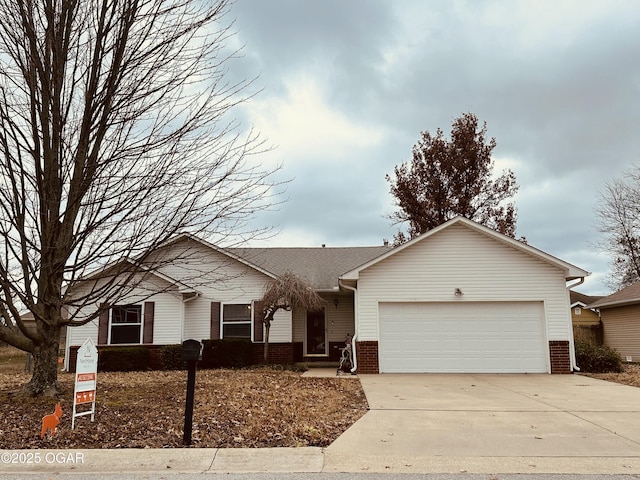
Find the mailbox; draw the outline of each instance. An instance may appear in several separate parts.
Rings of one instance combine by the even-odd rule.
[[[202,361],[202,349],[203,345],[197,340],[190,339],[183,342],[182,347],[182,360],[187,361]]]

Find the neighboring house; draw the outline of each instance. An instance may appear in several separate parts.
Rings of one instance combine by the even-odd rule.
[[[34,317],[31,312],[27,312],[23,314],[22,313],[21,318],[26,327],[35,331],[36,329],[36,325]],[[59,346],[60,351],[64,352],[66,347],[67,327],[63,326],[60,331]]]
[[[574,326],[579,325],[584,325],[589,326],[594,325],[598,325],[600,321],[599,313],[594,309],[588,306],[603,298],[603,296],[591,296],[572,290],[570,292],[570,297],[572,322]]]
[[[592,296],[571,290],[570,293],[570,304],[574,338],[575,342],[586,342],[598,345],[602,345],[603,341],[602,336],[602,326],[600,319],[599,312],[587,306],[599,300],[603,297],[601,296]]]
[[[587,307],[599,310],[603,328],[603,343],[617,350],[625,361],[632,362],[640,362],[640,281],[620,290],[593,303]]]
[[[588,272],[460,216],[398,247],[292,248],[221,249],[187,234],[179,237],[163,248],[178,248],[190,252],[191,262],[165,266],[140,292],[133,292],[127,301],[114,306],[99,319],[69,330],[68,348],[80,346],[88,336],[100,345],[121,344],[143,344],[153,348],[160,345],[181,343],[184,339],[247,338],[255,342],[257,352],[262,350],[263,330],[256,303],[268,281],[288,269],[308,279],[327,303],[321,312],[296,310],[278,313],[270,330],[270,351],[275,361],[288,362],[317,359],[335,360],[347,334],[354,334],[355,356],[359,373],[397,372],[570,373],[575,363],[567,281],[582,280]],[[195,270],[199,271],[200,284],[192,287],[186,279]]]

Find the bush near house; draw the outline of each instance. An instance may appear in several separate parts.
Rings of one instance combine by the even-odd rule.
[[[608,373],[613,372],[618,373],[623,371],[623,366],[622,359],[618,351],[608,346],[599,346],[586,342],[576,343],[576,360],[581,372],[592,373]]]
[[[202,368],[243,368],[251,365],[255,363],[253,357],[253,346],[250,340],[236,339],[220,339],[218,340],[204,340],[203,345],[202,360],[199,365]]]
[[[149,369],[149,350],[143,347],[110,347],[106,349],[99,348],[98,357],[98,370],[102,372],[118,372],[141,371]]]
[[[185,370],[187,366],[186,362],[182,358],[182,344],[175,344],[173,345],[167,345],[161,348],[162,366],[162,370]]]

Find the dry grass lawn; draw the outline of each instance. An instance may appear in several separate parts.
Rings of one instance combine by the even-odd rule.
[[[309,378],[293,372],[261,369],[257,370],[197,370],[192,442],[194,447],[260,447],[327,446],[367,411],[367,403],[359,381],[348,378]],[[187,375],[185,371],[165,371],[122,373],[99,373],[95,423],[84,417],[76,419],[76,430],[71,430],[72,398],[74,375],[61,372],[59,379],[66,391],[60,399],[63,415],[56,435],[40,438],[42,417],[53,412],[55,399],[25,397],[17,391],[30,379],[24,371],[25,354],[8,347],[0,347],[0,403],[4,412],[0,417],[0,449],[49,448],[157,448],[182,446]],[[623,374],[584,374],[595,378],[640,387],[640,365],[626,365]]]
[[[350,378],[308,378],[294,372],[261,369],[257,370],[197,370],[192,441],[193,447],[262,447],[327,446],[366,412],[367,403],[359,382]],[[96,416],[93,424],[88,417],[76,418],[76,429],[71,431],[71,421],[74,375],[61,373],[59,378],[66,391],[60,399],[63,415],[56,435],[40,438],[42,417],[53,412],[55,400],[28,397],[15,393],[29,380],[29,376],[21,372],[24,366],[24,354],[10,361],[0,353],[0,403],[3,407],[3,414],[0,418],[0,449],[35,448],[157,448],[182,446],[187,371],[165,371],[122,373],[98,373]]]

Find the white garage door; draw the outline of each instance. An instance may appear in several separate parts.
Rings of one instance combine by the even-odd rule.
[[[543,302],[491,302],[415,303],[379,303],[379,360],[381,372],[401,372],[542,373],[548,372],[548,349],[544,324]]]

